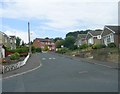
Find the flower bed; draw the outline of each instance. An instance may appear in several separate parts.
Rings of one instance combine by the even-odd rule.
[[[26,55],[21,54],[23,55],[21,55],[17,53],[13,53],[15,54],[12,54],[1,60],[3,61],[1,62],[3,65],[7,65],[16,63],[20,61],[23,61],[25,59]]]

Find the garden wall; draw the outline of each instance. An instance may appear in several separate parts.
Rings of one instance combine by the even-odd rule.
[[[14,70],[19,68],[25,65],[30,56],[30,54],[28,54],[26,58],[24,60],[14,64],[8,65],[3,65],[2,68],[2,73],[6,73],[6,72]]]

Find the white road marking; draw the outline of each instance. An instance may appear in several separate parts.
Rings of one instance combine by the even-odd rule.
[[[46,60],[46,58],[42,58],[42,60]]]
[[[51,60],[53,58],[48,58]]]
[[[27,71],[13,75],[0,79],[0,80],[5,79],[12,78],[13,77],[22,75],[33,71],[36,70],[42,66],[41,62],[40,65],[37,67]]]
[[[80,71],[79,74],[86,73],[88,73],[88,71]]]
[[[53,59],[55,59],[54,57]]]
[[[95,63],[94,64],[107,67],[110,68],[114,68],[112,67],[107,65]]]

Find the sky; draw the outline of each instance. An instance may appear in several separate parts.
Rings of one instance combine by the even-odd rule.
[[[28,33],[27,26],[28,22],[30,22],[31,40],[35,39],[36,38],[42,38],[49,37],[51,38],[60,37],[64,38],[67,33],[79,30],[93,29],[103,29],[105,25],[118,25],[118,1],[120,0],[0,0],[0,30],[8,35],[14,35],[19,37],[27,43],[28,41]]]

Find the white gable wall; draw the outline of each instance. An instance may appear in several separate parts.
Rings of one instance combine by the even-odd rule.
[[[113,43],[114,41],[114,34],[112,33],[109,34],[103,37],[104,44],[107,46],[109,43]]]

